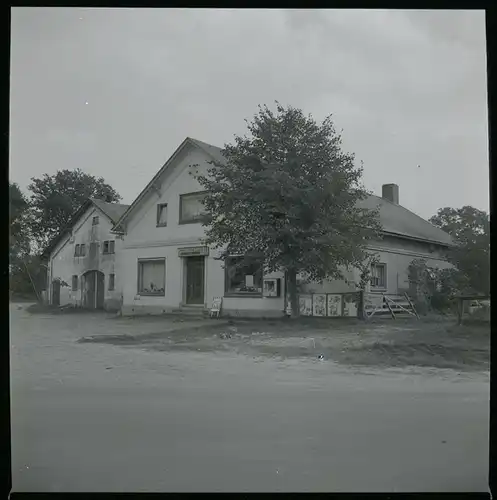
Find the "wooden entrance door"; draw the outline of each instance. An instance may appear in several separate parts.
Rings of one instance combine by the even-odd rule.
[[[100,272],[101,271],[96,271],[96,283],[97,287],[96,294],[96,308],[99,309],[103,309],[104,307],[105,291],[105,280],[104,273]]]
[[[199,305],[204,304],[204,278],[205,258],[201,256],[186,257],[186,303],[190,305]]]
[[[90,271],[84,274],[85,279],[84,302],[84,307],[91,309],[95,308],[96,290],[96,275],[94,271]]]
[[[104,306],[105,291],[104,284],[104,274],[99,271],[89,271],[84,274],[83,303],[84,307],[91,309],[102,309]]]
[[[52,283],[52,305],[57,306],[61,305],[60,304],[60,289],[61,285],[59,280],[54,280]]]

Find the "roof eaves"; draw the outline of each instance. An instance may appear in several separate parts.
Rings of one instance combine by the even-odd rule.
[[[188,143],[196,145],[194,141],[191,140],[188,136],[178,147],[163,165],[155,175],[152,179],[138,195],[128,208],[114,224],[111,231],[123,234],[124,232],[123,228],[119,229],[119,227],[126,219],[132,211],[140,202],[144,197],[147,192],[151,189],[155,182],[166,169],[170,166],[174,159],[179,153]]]
[[[66,225],[52,240],[42,252],[41,255],[42,257],[46,255],[49,256],[57,245],[62,239],[70,230],[74,225],[76,221],[87,209],[91,204],[94,204],[92,199],[88,198],[71,216],[68,223]]]
[[[443,241],[432,239],[422,238],[410,235],[405,233],[390,231],[382,230],[381,233],[390,236],[394,236],[400,238],[416,241],[432,244],[435,244],[447,247],[451,247],[455,246],[455,243],[441,242]]]

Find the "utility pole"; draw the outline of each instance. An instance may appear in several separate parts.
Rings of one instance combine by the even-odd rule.
[[[30,273],[25,261],[24,262],[24,258],[23,261],[24,265],[26,269],[26,270],[31,282],[36,295],[39,302],[41,302],[40,297],[36,288],[33,280]]]

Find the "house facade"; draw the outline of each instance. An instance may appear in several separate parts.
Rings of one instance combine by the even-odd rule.
[[[118,269],[118,257],[122,243],[118,236],[111,232],[113,225],[129,206],[109,203],[94,199],[88,199],[73,216],[65,229],[53,240],[44,253],[48,260],[47,271],[47,297],[50,304],[59,306],[71,304],[76,306],[93,309],[120,310],[122,295],[122,277]]]
[[[429,267],[441,269],[452,267],[446,256],[448,249],[454,244],[451,237],[446,233],[399,204],[399,187],[395,184],[384,184],[382,188],[382,197],[373,195],[360,202],[359,207],[371,209],[379,208],[379,217],[383,228],[382,238],[376,241],[371,241],[368,247],[369,252],[377,256],[378,262],[372,269],[372,281],[367,286],[365,291],[372,293],[384,293],[388,295],[395,295],[407,293],[412,293],[409,277],[409,266],[414,259],[424,259]],[[350,284],[340,281],[326,281],[321,284],[309,284],[304,286],[303,290],[308,293],[334,293],[351,292],[356,289],[354,284],[360,281],[358,270],[354,270],[348,273],[344,273]]]
[[[223,161],[221,149],[191,138],[187,138],[117,221],[112,231],[122,239],[119,257],[119,265],[122,287],[122,311],[123,315],[146,314],[159,314],[182,311],[200,312],[210,308],[214,298],[222,296],[222,314],[226,316],[262,317],[283,316],[286,307],[284,272],[264,274],[255,262],[242,268],[237,266],[242,256],[230,256],[224,263],[219,259],[220,251],[208,247],[202,241],[205,235],[201,222],[203,189],[194,176],[206,174],[212,160]],[[448,235],[399,205],[397,185],[384,185],[382,197],[372,196],[362,202],[372,209],[380,204],[380,218],[384,228],[384,237],[370,247],[379,256],[379,264],[373,268],[374,277],[371,291],[394,294],[409,290],[408,267],[414,258],[425,258],[429,265],[443,267],[448,266],[443,254],[452,243]],[[347,281],[326,281],[321,284],[306,284],[301,287],[305,293],[338,293],[355,291],[359,278],[357,269],[346,273]]]

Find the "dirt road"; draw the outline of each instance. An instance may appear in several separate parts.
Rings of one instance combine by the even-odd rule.
[[[328,361],[289,359],[281,361],[225,353],[148,351],[105,344],[77,343],[79,336],[109,333],[134,333],[137,323],[107,320],[101,315],[31,315],[13,305],[11,309],[11,351],[13,491],[247,491],[487,491],[488,457],[489,373],[466,373],[459,375],[449,370],[373,370],[355,371]]]

